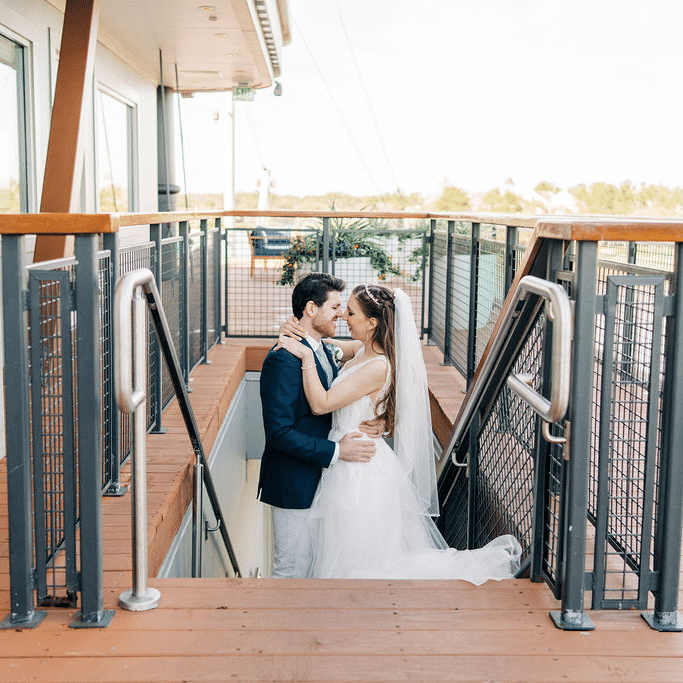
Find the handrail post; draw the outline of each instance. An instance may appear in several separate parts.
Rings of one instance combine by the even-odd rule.
[[[192,555],[191,570],[193,578],[201,578],[202,568],[203,532],[203,522],[204,518],[203,509],[203,496],[204,478],[203,465],[198,457],[193,468],[193,484],[194,490],[193,497],[192,520]]]
[[[683,277],[680,270],[683,266],[683,243],[676,243],[674,314],[670,331],[667,323],[666,348],[665,393],[663,415],[661,465],[658,507],[659,519],[656,531],[655,556],[655,568],[660,574],[658,588],[655,593],[654,612],[641,614],[651,628],[660,631],[683,631],[683,618],[677,611],[678,606],[680,559],[681,555],[681,519],[683,512],[683,494],[680,487],[683,476],[683,451],[680,446],[683,439]]]
[[[100,336],[97,244],[98,238],[97,234],[76,235],[75,243],[76,269],[77,338],[78,427],[80,530],[81,579],[81,609],[72,623],[71,627],[98,627],[107,626],[113,616],[113,610],[103,610],[102,496],[101,421],[101,387],[99,343]]]
[[[26,313],[23,309],[23,297],[25,274],[23,260],[25,237],[21,235],[2,235],[2,277],[4,337],[5,388],[12,387],[11,401],[5,390],[5,398],[7,449],[7,498],[9,533],[9,563],[11,611],[0,624],[0,629],[38,627],[47,612],[35,610],[33,571],[33,548],[31,478],[31,438],[29,418],[30,406]]]
[[[118,283],[115,298],[115,309],[120,323],[117,327],[117,360],[116,364],[117,386],[117,400],[120,410],[133,413],[133,450],[132,537],[133,589],[122,593],[119,598],[119,606],[131,611],[146,611],[159,606],[160,592],[147,586],[148,563],[147,558],[147,525],[146,422],[147,334],[145,310],[146,303],[141,294],[140,285],[125,279]],[[132,317],[129,310],[132,298]]]
[[[566,532],[566,545],[562,583],[562,612],[551,612],[550,616],[557,627],[566,630],[592,630],[594,626],[592,621],[583,611],[585,583],[586,531],[586,513],[588,502],[588,485],[589,457],[591,446],[591,410],[593,386],[593,364],[585,359],[593,359],[594,353],[597,258],[597,242],[581,242],[578,246],[576,266],[576,282],[574,324],[574,342],[569,417],[571,424],[571,437],[569,445],[569,461],[567,469],[567,491],[566,518],[563,525]]]

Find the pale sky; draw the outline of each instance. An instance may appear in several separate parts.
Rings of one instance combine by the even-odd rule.
[[[544,179],[565,189],[577,183],[607,182],[662,183],[670,187],[683,185],[683,138],[681,85],[683,64],[683,0],[309,0],[289,0],[292,40],[282,53],[282,97],[273,96],[272,88],[256,91],[254,102],[235,102],[237,191],[256,190],[261,166],[270,168],[276,194],[321,194],[334,191],[369,195],[400,190],[438,196],[446,183],[473,192],[499,187],[511,177],[518,192],[526,192]],[[216,105],[197,98],[182,103],[204,114],[185,112],[186,149],[195,146],[187,165],[188,187],[198,183],[220,192],[222,169],[215,166],[209,177],[197,171],[203,154],[217,159],[215,127],[211,126]],[[188,120],[195,122],[195,134],[189,131]]]

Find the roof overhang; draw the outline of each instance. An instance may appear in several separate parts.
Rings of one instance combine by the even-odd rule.
[[[210,0],[205,5],[199,0],[100,0],[98,41],[146,76],[184,93],[207,91],[228,91],[239,85],[257,88],[269,87],[280,72],[283,46],[289,42],[290,35],[287,0]],[[65,0],[49,0],[60,10],[64,10]]]

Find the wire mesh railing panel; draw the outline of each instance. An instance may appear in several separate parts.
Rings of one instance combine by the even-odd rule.
[[[468,235],[455,234],[451,241],[451,260],[453,267],[453,274],[451,280],[450,352],[450,359],[463,375],[467,375],[467,357],[470,311],[470,284],[471,240]]]
[[[473,512],[475,523],[475,546],[480,547],[500,534],[512,533],[521,542],[525,555],[530,551],[533,528],[533,479],[536,444],[537,419],[533,409],[523,400],[503,385],[492,410],[479,433],[476,473],[476,496]],[[534,389],[539,390],[542,364],[544,316],[537,320],[514,365],[513,372],[526,374],[534,377]]]
[[[630,603],[635,607],[642,607],[648,587],[641,584],[648,581],[656,515],[654,496],[660,433],[662,379],[660,370],[663,347],[662,323],[664,279],[633,276],[610,276],[607,281],[607,292],[604,319],[604,332],[600,403],[594,407],[600,414],[593,420],[598,432],[596,535],[596,572],[600,572],[598,587],[603,592],[595,598],[602,608]]]
[[[203,280],[203,249],[204,235],[200,233],[193,233],[188,238],[188,280],[189,318],[188,322],[189,328],[189,363],[191,369],[202,360],[204,344],[204,325],[203,317],[204,303]]]
[[[430,319],[429,323],[430,333],[430,340],[443,352],[445,351],[446,333],[446,297],[448,237],[446,233],[440,232],[435,232],[433,237],[431,261],[432,265],[432,271],[430,275],[431,285],[430,298]]]
[[[74,280],[74,265],[65,265],[50,271],[32,269],[29,280],[30,318],[29,333],[30,381],[32,408],[30,418],[32,434],[34,518],[36,542],[36,591],[40,604],[72,604],[75,587],[75,544],[78,509],[78,483],[76,477],[78,458],[77,432],[74,428],[78,418],[77,383],[74,360],[75,356],[76,320],[71,314],[71,296]]]
[[[439,500],[443,502],[437,524],[444,538],[450,547],[462,550],[468,548],[468,481],[466,465],[458,467],[450,459],[439,478]]]
[[[157,366],[159,362],[159,356],[155,330],[146,307],[145,312],[149,337],[147,363],[147,395],[149,399],[147,403],[147,428],[153,427],[156,413],[155,401],[157,394],[156,388]],[[140,268],[147,268],[153,272],[156,266],[157,255],[154,242],[145,243],[119,250],[119,276],[124,275]],[[131,418],[130,413],[119,412],[119,460],[122,464],[130,456],[132,445]]]
[[[351,245],[352,250],[347,257],[334,256],[331,263],[331,271],[346,282],[346,288],[342,299],[348,298],[355,287],[360,284],[370,283],[381,284],[392,289],[400,288],[410,297],[417,327],[421,331],[422,323],[422,251],[424,247],[424,232],[418,232],[414,234],[404,233],[399,235],[388,233],[374,233],[367,232],[364,241],[382,251],[384,260],[381,266],[373,265],[373,257],[367,248],[360,247],[356,249]],[[339,320],[337,335],[342,338],[349,337],[349,331],[345,321]],[[334,248],[333,253],[339,250]]]
[[[221,274],[217,270],[215,264],[217,260],[216,255],[220,256],[221,238],[220,230],[216,229],[212,229],[208,231],[208,259],[206,266],[207,289],[209,293],[209,301],[206,309],[207,315],[208,346],[211,347],[220,339],[220,323],[219,310],[213,303],[213,298],[215,292],[220,300],[220,295],[217,290],[218,280]]]
[[[477,267],[476,320],[476,339],[475,362],[479,362],[487,345],[506,296],[505,285],[505,243],[488,240],[479,240],[478,244]]]
[[[150,242],[130,247],[120,249],[118,255],[118,267],[120,276],[141,268],[146,268],[154,271],[156,264],[156,253],[154,243]],[[157,396],[156,387],[157,365],[159,361],[155,331],[147,309],[145,306],[145,315],[147,320],[148,338],[148,378],[147,382],[148,408],[148,428],[152,427],[155,421],[156,409],[154,402]],[[130,413],[119,411],[119,428],[118,432],[119,446],[119,463],[123,464],[131,455],[133,445],[132,418]]]
[[[291,294],[294,284],[281,284],[283,274],[284,258],[275,256],[266,258],[253,257],[249,231],[244,229],[228,229],[226,237],[227,245],[226,270],[227,274],[226,293],[226,336],[277,337],[281,323],[291,314]],[[311,231],[280,230],[288,241],[305,238]],[[302,272],[296,267],[292,276],[293,283]],[[284,250],[290,247],[285,245]]]
[[[674,270],[674,243],[658,242],[602,242],[599,246],[599,256],[601,260],[635,265],[671,274]]]
[[[111,416],[115,402],[114,389],[112,382],[113,375],[112,371],[114,360],[111,340],[112,336],[112,299],[110,269],[111,265],[111,256],[108,251],[99,257],[98,279],[99,297],[100,337],[99,341],[100,351],[100,375],[102,384],[101,405],[102,424],[101,437],[102,481],[103,490],[114,477],[112,464],[117,455],[112,452],[112,439]]]
[[[307,273],[323,271],[322,247],[322,232],[317,229],[280,229],[276,231],[278,242],[288,242],[269,255],[252,254],[255,231],[236,229],[227,231],[227,336],[276,337],[282,323],[291,313],[291,295],[294,284]],[[328,253],[328,272],[344,280],[347,286],[342,298],[347,298],[355,286],[362,283],[373,282],[393,288],[400,287],[410,296],[418,328],[422,327],[423,287],[425,248],[424,229],[418,228],[413,232],[409,230],[392,231],[364,229],[356,235],[345,231],[329,230]],[[345,322],[339,321],[337,336],[343,338],[349,335]]]
[[[174,345],[180,358],[185,356],[185,340],[182,334],[183,307],[185,294],[182,275],[183,243],[181,238],[167,238],[162,241],[161,252],[161,297],[164,304],[164,309]],[[166,406],[174,396],[173,386],[167,369],[164,364],[162,371],[162,405]]]

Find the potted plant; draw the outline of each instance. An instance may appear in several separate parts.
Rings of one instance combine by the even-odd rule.
[[[336,274],[349,280],[343,270],[344,261],[348,259],[365,259],[368,268],[363,268],[359,261],[353,261],[353,270],[356,276],[360,273],[368,273],[363,281],[375,277],[380,281],[385,280],[388,275],[406,276],[400,267],[394,263],[391,256],[381,244],[381,236],[371,232],[381,227],[369,220],[363,218],[353,219],[332,217],[330,223],[330,233],[332,237],[330,241],[328,255],[330,259],[334,259]],[[285,285],[294,285],[297,276],[307,264],[318,264],[322,254],[323,246],[321,223],[323,219],[316,219],[315,231],[305,236],[294,239],[289,249],[283,254],[284,262],[278,284]]]

